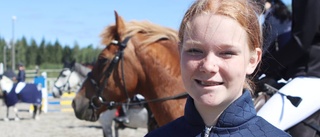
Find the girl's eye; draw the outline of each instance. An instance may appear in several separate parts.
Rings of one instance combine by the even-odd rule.
[[[229,51],[224,51],[226,52],[221,52],[220,55],[221,56],[225,58],[230,58],[234,55],[236,55],[235,52]]]
[[[187,53],[193,54],[197,54],[204,53],[200,50],[196,49],[189,49],[188,48]]]

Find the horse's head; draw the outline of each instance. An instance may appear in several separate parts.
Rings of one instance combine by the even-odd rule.
[[[64,67],[55,81],[54,84],[52,91],[53,95],[55,98],[59,98],[63,93],[64,92],[70,92],[71,89],[73,89],[79,85],[82,80],[80,79],[79,75],[75,70],[75,61],[74,61],[70,63],[69,62],[65,63],[67,62],[64,63]]]
[[[71,69],[67,68],[63,68],[63,70],[62,70],[57,78],[54,83],[53,90],[52,88],[53,97],[57,98],[61,98],[59,97],[64,93],[62,92],[68,91],[69,86],[70,88],[69,83],[70,77],[73,71]]]
[[[108,109],[126,102],[134,95],[138,93],[142,95],[147,99],[150,100],[168,97],[184,92],[179,65],[178,42],[177,32],[171,29],[147,22],[124,22],[120,16],[115,12],[116,20],[116,24],[106,28],[102,35],[102,44],[107,45],[99,54],[98,59],[78,93],[73,100],[73,108],[77,118],[92,121],[96,121],[100,113]],[[156,105],[162,105],[160,109],[164,109],[168,111],[172,111],[179,108],[178,115],[174,116],[170,115],[165,118],[167,122],[182,115],[183,111],[183,103],[172,102],[168,101],[165,102],[167,106],[163,105],[164,101]],[[172,103],[177,103],[178,107],[173,107]]]
[[[137,88],[138,82],[139,77],[143,77],[141,73],[141,65],[134,53],[135,48],[132,44],[135,38],[132,33],[127,33],[125,23],[120,16],[119,17],[115,11],[116,20],[116,24],[112,26],[106,28],[102,35],[102,43],[107,46],[102,50],[98,57],[98,59],[92,69],[87,78],[83,83],[81,88],[74,99],[73,104],[74,111],[76,115],[79,119],[83,119],[92,121],[96,121],[100,113],[112,106],[104,103],[110,103],[111,101],[120,102],[126,100],[129,96],[133,96],[133,95]],[[116,98],[119,100],[112,100]]]

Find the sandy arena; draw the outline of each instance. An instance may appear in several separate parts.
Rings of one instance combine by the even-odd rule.
[[[18,103],[16,106],[19,110],[20,121],[14,121],[14,115],[12,107],[9,114],[10,121],[5,121],[3,119],[6,115],[6,107],[3,103],[3,99],[0,99],[0,136],[3,137],[103,137],[103,134],[101,126],[98,122],[90,122],[77,119],[72,111],[59,111],[42,113],[39,120],[34,120],[29,112],[30,104],[22,103]],[[129,129],[119,130],[119,137],[142,137],[147,133],[147,129],[140,128],[142,129]],[[49,104],[48,109],[52,108]]]

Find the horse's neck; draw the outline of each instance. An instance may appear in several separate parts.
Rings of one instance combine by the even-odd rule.
[[[142,63],[146,65],[142,65],[146,78],[145,83],[142,90],[141,94],[148,100],[157,99],[168,97],[172,97],[185,92],[185,90],[182,81],[179,63],[179,56],[177,51],[166,51],[161,53],[164,55],[156,56],[152,56],[160,53],[148,54],[139,54]],[[185,102],[185,99],[181,99],[177,100],[163,101],[155,103],[150,103],[149,105],[151,110],[155,116],[159,125],[163,125],[183,115]]]
[[[169,95],[175,95],[185,91],[182,81],[180,67],[180,63],[178,51],[172,44],[171,47],[158,44],[157,46],[156,44],[151,46],[147,47],[140,53],[136,53],[142,65],[142,70],[146,78],[144,80],[144,90],[149,90],[151,88],[155,91],[156,95],[153,97],[161,97]],[[154,47],[157,49],[152,49]],[[150,93],[149,91],[145,92]]]
[[[181,76],[175,76],[170,73],[156,71],[152,72],[152,70],[149,66],[148,68],[150,70],[146,71],[149,72],[145,74],[147,77],[146,85],[145,89],[151,90],[150,89],[151,87],[155,94],[151,96],[157,97],[161,97],[172,96],[176,95],[185,91],[182,81]],[[157,68],[155,69],[159,69],[162,71],[166,68]],[[147,93],[150,93],[148,90]]]
[[[78,86],[79,85],[84,81],[85,77],[84,77],[76,71],[73,71],[73,73],[71,73],[71,75],[69,79],[69,83],[72,85],[69,85],[73,88]]]
[[[76,78],[80,80],[78,81],[82,81],[87,77],[77,71],[74,71],[74,77],[76,77]]]
[[[84,78],[85,78],[87,74],[92,70],[78,63],[75,63],[75,68],[74,66],[75,71],[79,74]]]
[[[186,100],[184,99],[171,99],[169,100],[165,100],[153,103],[148,104],[159,126],[165,125],[166,124],[178,118],[184,114],[184,108]],[[178,95],[184,92],[185,92],[185,90],[182,85],[183,85],[182,82],[174,80],[169,80],[167,81],[160,81],[164,83],[162,85],[156,86],[148,88],[149,89],[144,96],[148,99],[146,100],[160,99],[177,96]],[[150,93],[152,93],[155,95],[150,95]],[[172,81],[172,83],[169,82]]]

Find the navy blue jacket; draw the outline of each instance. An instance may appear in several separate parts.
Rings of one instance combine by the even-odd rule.
[[[245,91],[243,95],[230,105],[221,115],[218,120],[216,125],[212,128],[210,132],[209,137],[290,137],[290,135],[279,129],[275,127],[262,118],[256,115],[256,112],[252,101],[251,96],[249,91]],[[146,135],[146,137],[204,137],[204,133],[205,125],[200,115],[194,105],[192,97],[188,97],[185,108],[185,114],[181,117],[151,132]]]
[[[18,73],[17,80],[19,82],[25,82],[26,74],[24,70],[20,70]]]

